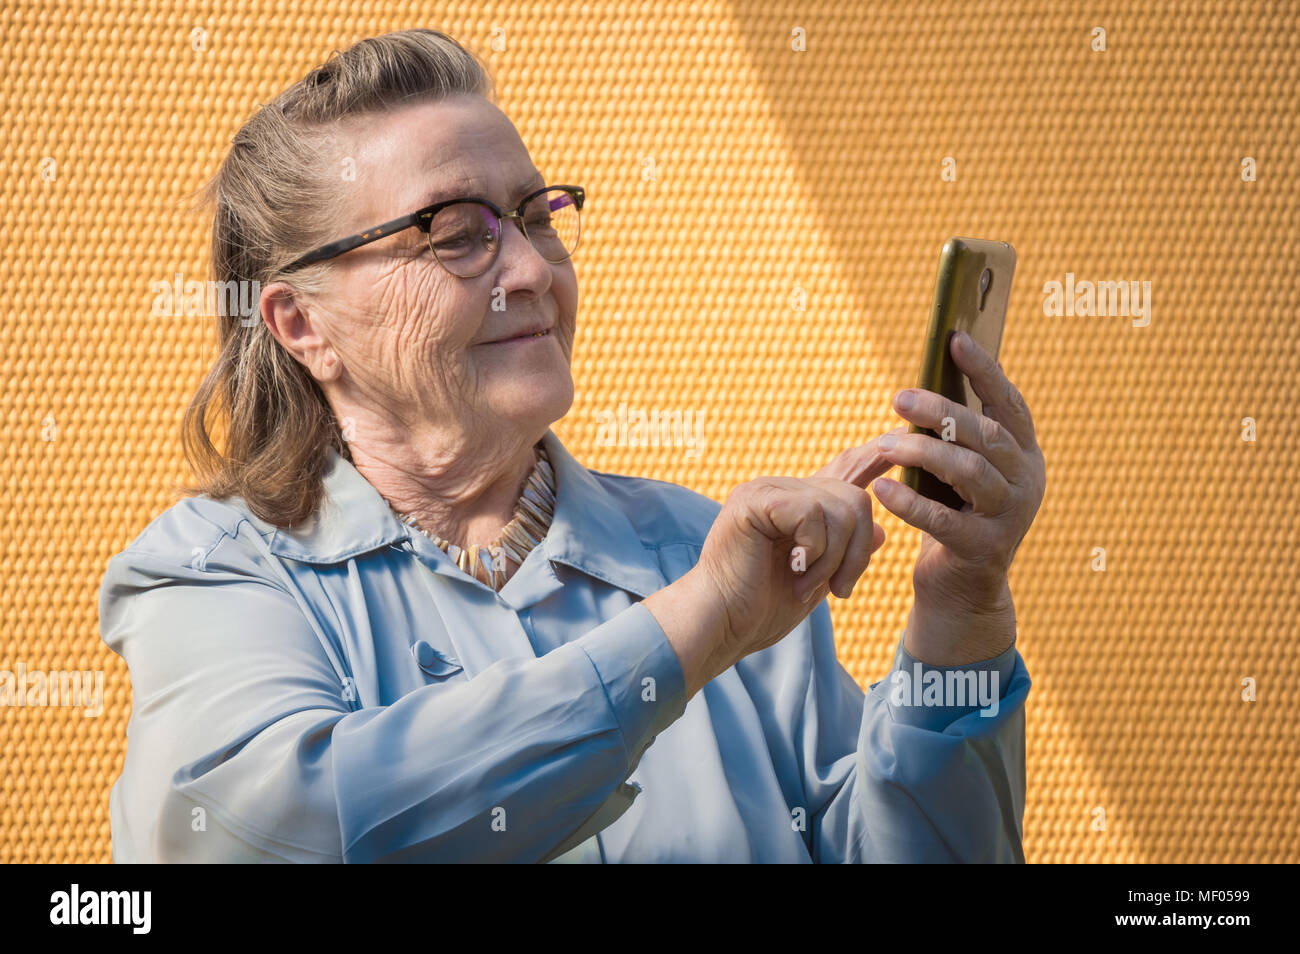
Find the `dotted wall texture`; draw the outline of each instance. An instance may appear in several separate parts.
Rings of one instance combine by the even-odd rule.
[[[1021,650],[1031,672],[1026,856],[1033,862],[1300,861],[1297,447],[1297,278],[1300,16],[1294,3],[861,2],[829,4],[705,0],[475,3],[85,2],[14,0],[0,11],[3,103],[0,364],[1,670],[102,670],[104,712],[15,706],[0,711],[0,861],[109,862],[108,790],[120,771],[132,694],[126,666],[99,641],[96,596],[106,562],[172,501],[168,487],[188,476],[178,441],[181,412],[216,350],[213,318],[151,317],[151,282],[207,278],[206,223],[186,212],[185,197],[212,172],[242,120],[332,52],[366,36],[419,25],[444,30],[482,54],[496,75],[499,97],[548,179],[587,186],[574,408],[555,431],[589,468],[676,481],[720,500],[738,483],[762,474],[808,475],[838,452],[895,426],[891,394],[915,382],[940,247],[952,234],[1010,241],[1019,260],[1001,360],[1032,408],[1049,470],[1045,501],[1012,569]],[[831,601],[842,662],[864,686],[884,675],[908,614],[919,532],[876,506],[890,537],[850,601]],[[702,448],[600,446],[599,416],[620,406],[702,412]],[[1074,280],[1150,282],[1150,318],[1045,316],[1044,282]]]

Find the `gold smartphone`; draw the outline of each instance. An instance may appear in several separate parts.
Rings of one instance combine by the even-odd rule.
[[[917,388],[936,392],[981,414],[983,403],[951,356],[951,336],[958,330],[964,331],[996,359],[1005,322],[1016,258],[1014,248],[1009,243],[953,237],[944,244]],[[902,468],[901,482],[926,497],[960,510],[966,502],[951,486],[921,468],[910,466]],[[942,438],[942,433],[912,424],[908,431]]]

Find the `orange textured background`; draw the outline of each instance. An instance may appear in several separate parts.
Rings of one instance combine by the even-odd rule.
[[[1021,648],[1031,674],[1025,850],[1030,861],[1300,861],[1297,609],[1298,463],[1297,244],[1300,222],[1300,16],[1294,3],[869,3],[694,2],[328,3],[51,3],[17,0],[0,11],[3,104],[0,362],[0,669],[103,669],[106,712],[96,720],[71,709],[0,708],[0,861],[109,861],[108,792],[122,761],[131,690],[126,668],[99,640],[95,597],[106,562],[170,503],[167,487],[187,476],[177,436],[182,410],[216,348],[212,318],[150,318],[150,282],[208,277],[205,223],[186,214],[182,199],[213,170],[242,119],[337,48],[385,31],[423,25],[449,32],[489,61],[505,108],[548,179],[586,185],[575,405],[556,433],[592,469],[659,477],[722,499],[733,485],[764,473],[808,475],[837,452],[894,426],[890,395],[914,383],[941,244],[952,234],[1010,241],[1020,257],[1001,360],[1033,410],[1048,465],[1047,496],[1012,570]],[[842,661],[864,686],[884,675],[908,613],[919,534],[878,507],[890,538],[850,602],[831,602]],[[1070,272],[1083,279],[1152,282],[1152,320],[1045,317],[1042,284]],[[704,449],[600,447],[597,415],[619,406],[704,411]],[[1256,159],[1258,181],[1242,181],[1242,157]],[[1242,678],[1257,680],[1257,702],[1241,700]],[[945,156],[957,160],[957,181],[940,178]],[[1090,48],[1096,26],[1107,29],[1107,51]],[[1093,548],[1106,548],[1106,572],[1091,569]],[[1241,440],[1245,417],[1257,421],[1257,441]],[[806,51],[792,50],[793,29],[806,30]]]

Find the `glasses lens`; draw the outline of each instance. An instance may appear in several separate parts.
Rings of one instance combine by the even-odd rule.
[[[477,203],[463,202],[444,207],[431,219],[429,231],[429,244],[439,262],[455,276],[469,277],[479,274],[489,266],[496,252],[500,237],[500,222],[486,206]]]
[[[553,189],[532,198],[524,212],[524,228],[533,245],[546,260],[553,263],[561,262],[570,257],[577,248],[580,230],[579,211],[573,196],[569,192],[559,189]]]

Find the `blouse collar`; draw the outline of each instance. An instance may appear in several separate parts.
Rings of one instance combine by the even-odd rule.
[[[543,544],[546,557],[643,597],[667,585],[654,551],[655,541],[642,541],[631,521],[600,481],[568,452],[550,428],[542,438],[556,476],[556,506],[553,520]],[[324,500],[312,518],[298,526],[287,530],[250,518],[265,533],[270,533],[269,548],[277,556],[311,564],[336,564],[389,545],[411,549],[416,532],[400,522],[379,492],[333,448],[324,480]],[[449,572],[461,573],[448,558],[446,562]]]

